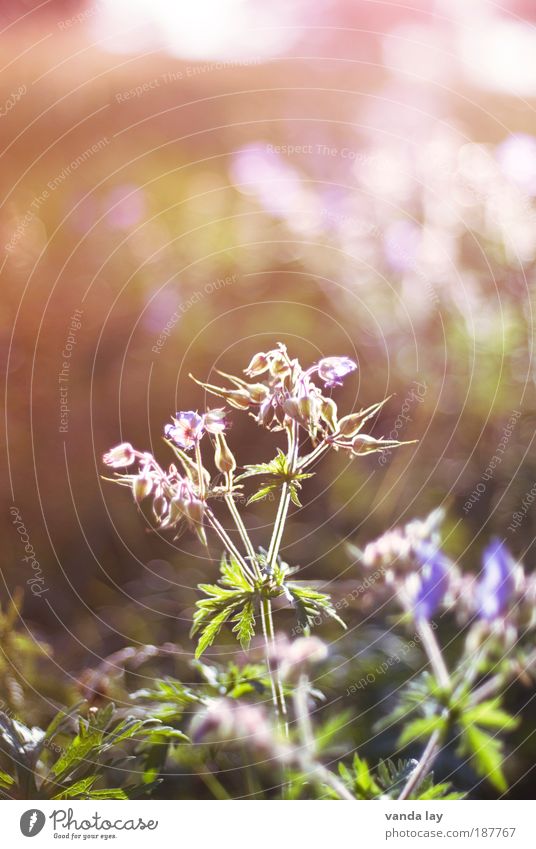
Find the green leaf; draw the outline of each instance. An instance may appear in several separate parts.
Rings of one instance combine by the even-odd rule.
[[[75,782],[68,787],[64,788],[61,792],[54,796],[53,799],[57,800],[75,798],[86,798],[91,788],[98,778],[97,774]]]
[[[15,779],[10,775],[4,771],[0,770],[0,787],[6,787],[11,786],[15,783]]]
[[[507,790],[507,783],[501,768],[502,762],[502,747],[501,742],[486,732],[474,725],[464,727],[459,753],[469,755],[476,772],[490,781],[498,791],[503,792]]]
[[[234,610],[239,602],[234,603],[225,607],[208,622],[202,632],[195,651],[195,659],[199,658],[207,648],[211,646],[220,631],[222,626]]]
[[[277,489],[277,484],[272,484],[265,486],[249,497],[247,501],[247,506],[264,499],[268,495],[273,491]]]
[[[74,739],[63,754],[53,766],[51,771],[58,779],[64,777],[71,772],[88,758],[89,754],[99,747],[103,738],[103,733],[98,729],[92,732],[87,733],[83,736],[79,735]]]
[[[124,790],[120,788],[109,788],[100,790],[90,791],[88,794],[88,798],[94,800],[116,799],[125,800],[130,798]]]
[[[420,739],[429,737],[435,730],[441,730],[445,727],[446,723],[445,719],[437,715],[435,716],[418,718],[405,725],[398,740],[398,745],[403,746]]]
[[[232,619],[236,623],[232,631],[237,634],[237,637],[243,649],[247,649],[255,633],[255,623],[254,606],[253,601],[247,601],[243,608]]]
[[[506,730],[513,730],[518,726],[519,720],[513,717],[500,707],[500,699],[497,698],[492,700],[486,701],[464,711],[463,716],[463,724],[466,725],[476,724],[493,729]]]

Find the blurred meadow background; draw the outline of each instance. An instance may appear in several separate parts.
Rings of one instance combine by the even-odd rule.
[[[355,459],[332,455],[305,491],[283,552],[304,579],[321,579],[336,598],[358,578],[346,541],[363,546],[387,529],[442,506],[446,509],[445,550],[478,570],[480,552],[493,532],[507,539],[512,552],[533,566],[536,511],[522,506],[536,481],[533,340],[534,269],[536,254],[536,8],[528,0],[385,3],[372,0],[246,0],[50,2],[0,2],[1,290],[0,336],[6,377],[3,486],[2,607],[22,589],[22,631],[13,645],[0,634],[2,698],[30,722],[43,722],[56,704],[72,700],[91,669],[124,646],[175,644],[158,666],[186,676],[192,650],[188,635],[198,581],[214,579],[216,566],[188,534],[176,542],[152,531],[123,490],[103,482],[102,453],[125,439],[167,461],[161,430],[176,409],[201,409],[206,399],[187,374],[214,380],[216,369],[237,373],[255,353],[283,341],[304,363],[334,354],[355,357],[360,369],[336,392],[340,408],[365,407],[390,394],[373,433],[418,442],[394,453]],[[390,621],[357,604],[345,613],[348,633],[331,632],[333,665],[322,684],[332,699],[374,663],[370,634],[389,638]],[[409,674],[406,666],[361,695],[353,739],[373,760],[388,752],[393,740],[370,733],[378,700],[388,712],[390,690]],[[535,752],[530,706],[508,769],[514,795],[528,795]],[[273,456],[271,436],[239,415],[228,436],[248,463]],[[13,504],[21,514],[42,572],[41,596],[27,582],[32,575],[9,511]],[[266,544],[274,504],[252,504],[249,521],[257,544]],[[45,646],[45,655],[17,661],[25,640]],[[355,697],[342,697],[333,708],[357,710]],[[522,686],[511,690],[512,703],[531,699]],[[288,611],[277,611],[276,626],[289,628]]]

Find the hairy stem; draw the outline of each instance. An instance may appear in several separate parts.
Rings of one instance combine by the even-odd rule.
[[[441,738],[441,732],[437,729],[431,736],[417,766],[410,776],[399,797],[399,800],[408,799],[410,795],[418,789],[430,771],[437,756],[440,750]]]
[[[290,503],[290,483],[284,482],[282,486],[281,495],[267,557],[267,564],[269,568],[273,569],[278,557],[287,516]],[[297,424],[293,423],[288,431],[288,447],[287,458],[289,470],[291,474],[296,470],[298,449],[298,439]]]
[[[210,508],[206,508],[205,513],[207,520],[212,528],[216,533],[227,550],[237,561],[240,565],[245,576],[249,583],[255,582],[255,576],[249,566],[232,541],[223,527],[219,522]]]
[[[268,597],[261,599],[261,616],[266,648],[266,660],[272,688],[272,695],[277,714],[282,727],[287,737],[288,735],[288,725],[286,700],[281,679],[277,665],[274,667],[271,662],[270,655],[270,651],[275,645],[275,636],[272,616],[271,601]]]
[[[252,566],[256,573],[258,578],[262,577],[258,564],[254,548],[239,511],[231,493],[225,495],[225,501],[231,514],[246,550]]]

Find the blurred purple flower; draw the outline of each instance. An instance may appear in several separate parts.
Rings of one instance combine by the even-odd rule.
[[[301,179],[295,169],[283,161],[280,155],[271,150],[268,144],[260,144],[243,148],[236,153],[231,163],[231,176],[237,187],[242,193],[255,195],[266,211],[275,216],[285,216],[294,210],[298,206],[302,191]]]
[[[399,273],[404,273],[415,268],[417,259],[417,252],[421,239],[421,228],[413,222],[408,220],[399,220],[387,227],[383,241],[384,254],[386,261],[393,270]]]
[[[193,411],[177,412],[173,420],[173,424],[167,424],[164,429],[165,436],[174,442],[180,447],[186,450],[193,448],[203,435],[203,417]]]
[[[342,356],[344,357],[329,357],[321,359],[316,367],[319,376],[326,386],[331,387],[342,385],[342,379],[347,375],[357,369],[357,365],[351,358]]]
[[[477,588],[478,611],[480,616],[489,621],[503,614],[512,596],[514,589],[513,559],[503,542],[498,539],[493,539],[483,552],[483,573]]]
[[[420,586],[413,603],[413,612],[416,619],[423,618],[429,621],[443,600],[448,588],[449,561],[436,546],[431,543],[423,543],[416,547],[416,556],[421,565],[420,576]]]

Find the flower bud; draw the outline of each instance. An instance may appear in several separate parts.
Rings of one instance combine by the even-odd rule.
[[[340,419],[338,425],[338,433],[343,436],[349,438],[356,435],[363,424],[363,415],[360,413],[355,413],[353,414],[347,415]]]
[[[320,414],[323,419],[331,430],[334,431],[337,429],[337,404],[330,398],[322,397],[320,401]]]
[[[133,478],[132,484],[132,488],[135,501],[139,503],[149,495],[153,489],[154,483],[153,479],[147,473],[142,473]]]
[[[269,360],[264,352],[260,352],[255,354],[246,369],[244,369],[244,373],[250,377],[255,377],[267,371],[269,367]]]
[[[161,521],[167,513],[168,509],[168,501],[164,496],[160,495],[154,498],[153,505],[153,512],[157,520]]]
[[[216,409],[208,410],[203,417],[204,426],[207,431],[213,434],[219,433],[224,431],[226,427],[225,410],[221,407]]]
[[[214,458],[217,469],[224,474],[228,474],[236,469],[236,461],[234,456],[228,446],[223,432],[216,435],[216,441],[215,456]]]
[[[116,446],[103,456],[103,460],[105,464],[115,468],[131,465],[134,461],[136,456],[133,448],[130,443],[123,443]]]
[[[193,525],[201,524],[203,520],[205,507],[203,502],[197,498],[194,498],[184,501],[183,509],[186,516],[190,523]]]
[[[276,378],[280,378],[290,373],[291,368],[287,361],[286,357],[279,353],[276,353],[273,358],[270,364],[270,372],[272,376]]]
[[[221,389],[219,393],[231,406],[237,409],[244,410],[248,409],[251,403],[251,399],[249,393],[244,389],[227,390]]]

